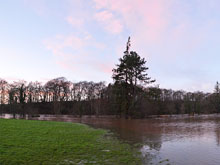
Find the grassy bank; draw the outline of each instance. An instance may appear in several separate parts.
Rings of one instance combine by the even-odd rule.
[[[135,156],[131,146],[106,135],[108,131],[91,128],[85,125],[72,123],[40,121],[20,120],[14,120],[0,119],[0,164],[49,164],[140,164],[140,160]]]

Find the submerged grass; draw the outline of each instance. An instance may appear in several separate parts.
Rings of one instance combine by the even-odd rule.
[[[62,165],[69,164],[141,164],[140,159],[130,145],[121,142],[115,138],[106,136],[107,132],[106,130],[94,129],[88,126],[82,124],[59,122],[37,121],[26,120],[0,119],[0,164],[46,164],[44,165],[53,164],[58,164]]]

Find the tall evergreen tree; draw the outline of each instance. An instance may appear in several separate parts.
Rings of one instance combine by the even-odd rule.
[[[220,111],[220,87],[219,87],[220,85],[217,80],[214,91],[214,103],[216,111],[218,114]]]
[[[130,42],[130,38],[129,36],[126,48],[126,50],[123,57],[119,59],[120,63],[120,64],[115,65],[118,67],[115,69],[113,69],[113,78],[115,82],[120,84],[125,83],[133,86],[137,86],[138,84],[138,82],[144,84],[142,83],[146,84],[154,82],[156,80],[151,80],[151,79],[146,72],[149,68],[145,66],[146,62],[146,60],[145,59],[140,57],[135,51],[130,51],[130,46],[131,46]]]
[[[119,103],[121,107],[121,111],[125,113],[126,118],[129,116],[133,115],[131,109],[132,107],[134,110],[134,103],[136,102],[138,94],[141,92],[141,86],[144,85],[154,82],[156,80],[151,80],[151,79],[146,72],[149,68],[145,66],[146,62],[146,60],[145,59],[140,57],[135,51],[130,51],[130,46],[131,46],[130,42],[130,38],[129,36],[128,41],[126,46],[126,50],[123,57],[119,59],[120,63],[116,65],[116,67],[113,71],[113,76],[114,84],[116,88],[118,99],[116,100],[121,100]]]
[[[220,93],[219,82],[217,81],[215,86],[214,93],[219,95]]]

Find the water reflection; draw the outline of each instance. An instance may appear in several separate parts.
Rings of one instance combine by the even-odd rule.
[[[49,120],[57,121],[78,122],[87,124],[97,128],[102,128],[109,129],[114,132],[119,138],[135,145],[140,143],[140,151],[142,152],[143,160],[143,164],[178,164],[182,165],[189,164],[200,164],[215,165],[220,164],[220,116],[218,115],[206,115],[190,117],[185,115],[178,116],[174,116],[171,118],[161,118],[138,120],[127,120],[123,119],[86,117],[80,118],[74,118],[73,116],[63,115],[65,116],[53,115],[40,115],[40,117],[36,117],[26,116],[26,119]],[[10,115],[5,115],[4,118],[10,118]],[[18,118],[20,116],[15,116]]]
[[[217,145],[220,146],[220,133],[219,128],[216,128],[215,134],[216,132],[216,137]]]

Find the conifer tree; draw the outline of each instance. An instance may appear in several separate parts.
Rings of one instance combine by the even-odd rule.
[[[128,41],[126,46],[126,50],[123,57],[119,59],[120,64],[117,64],[115,69],[113,69],[113,76],[114,84],[117,89],[118,93],[118,100],[123,100],[119,103],[122,106],[121,111],[125,113],[126,118],[132,115],[131,107],[132,108],[134,108],[134,104],[135,98],[137,101],[137,96],[141,91],[141,86],[144,85],[154,82],[156,80],[151,80],[151,79],[146,72],[149,68],[145,66],[146,62],[146,60],[145,59],[140,57],[135,51],[130,51],[130,46],[131,46],[130,42],[130,38],[129,36]]]
[[[215,108],[218,114],[220,111],[220,87],[219,87],[220,85],[217,80],[214,91],[214,102]]]

